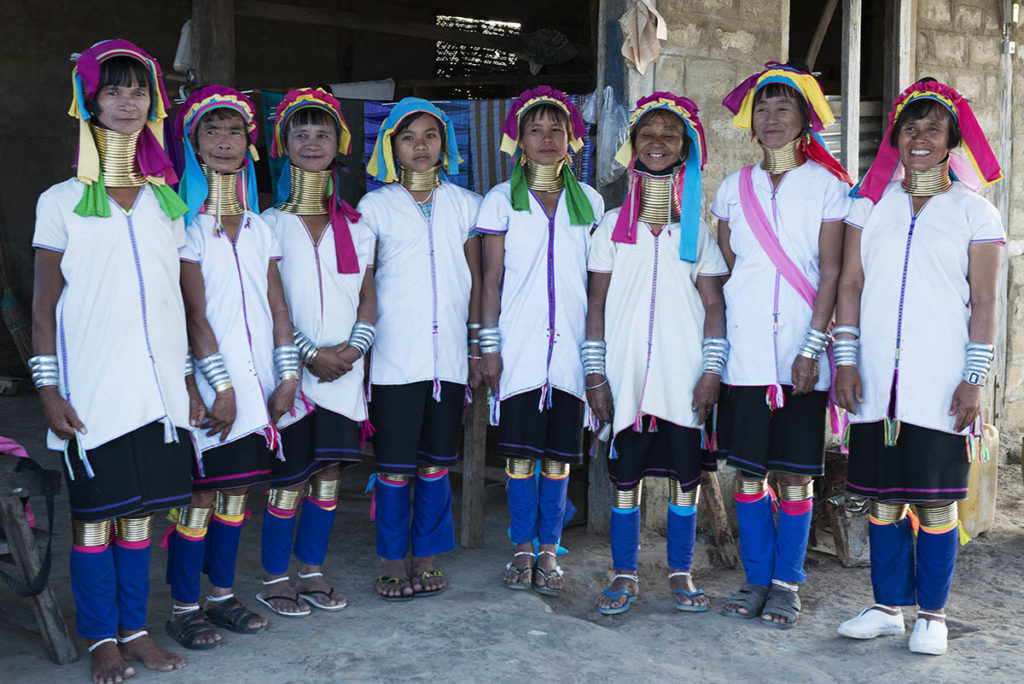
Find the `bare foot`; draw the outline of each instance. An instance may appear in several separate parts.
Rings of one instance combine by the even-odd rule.
[[[320,604],[329,608],[339,607],[343,608],[348,605],[348,597],[335,591],[333,587],[328,583],[319,570],[312,570],[309,572],[303,571],[299,573],[299,579],[296,585],[296,591],[300,594],[309,594]]]
[[[148,634],[143,634],[126,643],[121,643],[121,649],[126,660],[140,660],[148,669],[166,672],[186,667],[186,662],[181,655],[167,651],[159,647]],[[131,636],[140,632],[121,634],[122,638]]]
[[[287,580],[287,576],[279,576],[277,577],[266,577],[260,594],[272,607],[275,611],[281,614],[308,614],[311,610],[307,602],[300,597],[296,591]]]
[[[445,589],[447,585],[446,580],[442,574],[434,568],[434,556],[427,557],[416,557],[412,558],[411,586],[414,594],[435,593]]]
[[[376,587],[378,594],[386,598],[397,599],[413,597],[413,590],[406,572],[404,559],[398,560],[382,560],[381,577],[391,578],[392,581],[378,581]]]
[[[564,576],[555,571],[558,566],[556,553],[557,545],[541,545],[536,561],[534,577],[534,583],[542,586],[553,591],[561,591],[565,586],[565,581]],[[544,575],[539,575],[537,571],[541,571],[549,573],[545,581]]]
[[[622,608],[628,601],[630,596],[625,593],[618,594],[618,592],[627,592],[635,597],[639,595],[638,578],[634,571],[624,570],[616,570],[616,575],[611,584],[606,591],[597,595],[595,603],[598,607],[605,610]],[[609,597],[608,593],[617,594]]]
[[[675,600],[678,605],[696,608],[706,607],[710,605],[710,599],[703,593],[693,595],[698,591],[689,572],[679,570],[672,568],[670,570],[669,585],[675,597]]]
[[[91,652],[91,679],[97,684],[117,684],[135,675],[134,667],[128,666],[123,658],[116,642],[109,641],[96,646]],[[98,640],[92,642],[91,646],[98,643]]]

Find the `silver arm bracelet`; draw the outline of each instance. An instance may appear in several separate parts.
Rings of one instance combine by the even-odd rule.
[[[216,352],[196,361],[196,364],[210,386],[218,393],[233,387],[228,373],[224,364],[222,353]]]
[[[588,339],[582,343],[580,348],[582,365],[585,375],[606,373],[606,344],[605,340]]]
[[[59,372],[58,359],[56,355],[38,355],[29,358],[29,365],[34,385],[38,389],[47,386],[59,386]]]
[[[817,330],[812,327],[808,327],[798,353],[798,355],[817,361],[825,349],[828,341],[828,334]]]
[[[483,327],[482,324],[478,323],[467,323],[467,330],[479,330]]]
[[[308,365],[315,357],[318,350],[316,344],[311,341],[308,337],[297,328],[293,328],[293,337],[295,345],[298,349],[300,358],[303,363]]]
[[[373,343],[375,336],[375,328],[374,324],[364,321],[356,321],[353,326],[351,332],[348,342],[349,346],[356,348],[362,356],[366,354]]]
[[[965,354],[965,362],[962,379],[969,384],[977,386],[984,385],[995,355],[994,345],[980,342],[970,342],[966,345]]]
[[[195,371],[195,362],[193,354],[189,350],[186,355],[185,368],[185,376],[194,375]]]
[[[832,337],[835,338],[842,334],[847,334],[851,335],[855,338],[859,339],[860,331],[858,327],[850,325],[837,325],[832,328],[831,333]]]
[[[729,354],[730,344],[726,338],[708,337],[703,339],[702,348],[702,372],[722,375]]]
[[[859,339],[840,338],[833,341],[833,351],[837,367],[842,366],[851,366],[855,367],[858,365],[859,349]]]
[[[278,376],[278,381],[295,380],[299,380],[300,351],[298,346],[294,344],[286,344],[275,347],[273,351],[273,357],[274,363]]]
[[[502,340],[501,330],[497,327],[487,327],[485,328],[480,328],[478,334],[481,353],[485,354],[492,353],[496,353],[500,352]]]

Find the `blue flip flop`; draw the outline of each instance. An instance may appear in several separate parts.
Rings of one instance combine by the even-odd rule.
[[[678,589],[673,591],[676,598],[675,604],[675,608],[680,611],[687,612],[707,612],[709,609],[709,605],[687,605],[679,603],[678,598],[680,594],[684,595],[687,599],[692,599],[697,596],[704,595],[703,589],[697,589],[693,592],[689,592],[683,589]],[[685,571],[674,572],[669,575],[670,581],[673,577],[682,576],[692,577],[690,573]]]
[[[613,599],[625,594],[627,601],[619,607],[606,607],[598,606],[598,611],[604,615],[613,615],[625,613],[629,610],[632,604],[638,597],[630,591],[625,589],[613,592],[606,589],[601,593]],[[619,578],[626,578],[638,583],[638,579],[637,575],[617,574],[613,578],[612,583]]]

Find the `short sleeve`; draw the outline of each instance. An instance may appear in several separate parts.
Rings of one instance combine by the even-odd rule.
[[[830,175],[828,184],[826,188],[822,214],[822,222],[845,220],[850,212],[852,201],[849,195],[849,186],[844,182]]]
[[[971,230],[971,242],[989,242],[998,243],[1005,242],[1005,233],[999,213],[993,205],[983,198],[978,197],[977,208],[969,213],[969,222]]]
[[[39,198],[37,203],[36,220],[32,243],[33,247],[51,250],[51,251],[64,252],[67,245],[67,230],[65,222],[57,204],[53,199],[52,193],[44,192]]]
[[[478,213],[475,222],[475,229],[482,234],[502,235],[507,232],[511,207],[509,200],[496,188],[495,188],[488,192],[480,204]]]
[[[483,198],[477,193],[467,191],[463,193],[463,201],[464,211],[467,218],[466,226],[467,230],[464,241],[480,236],[480,231],[476,228],[476,221]]]
[[[361,198],[357,205],[356,210],[361,216],[359,223],[363,225],[375,238],[379,238],[379,224],[377,218],[373,199],[370,192]]]
[[[603,217],[591,238],[587,267],[588,271],[603,273],[611,273],[614,267],[615,247],[611,240],[612,232],[618,215],[618,211],[610,211]]]
[[[874,205],[870,199],[865,197],[860,197],[852,200],[850,209],[845,219],[846,224],[859,229],[863,229],[867,222]]]
[[[712,276],[729,275],[729,270],[717,243],[708,226],[701,220],[699,229],[697,275],[702,276]]]
[[[185,246],[187,241],[186,230],[183,217],[173,221],[171,228],[173,237],[176,245],[178,246],[179,250]]]
[[[203,242],[201,234],[197,224],[185,231],[185,244],[179,248],[179,260],[194,263],[201,263],[203,252]]]
[[[731,220],[731,209],[732,201],[730,189],[730,184],[731,176],[721,184],[716,192],[711,208],[711,212],[714,217],[720,220],[727,222]]]
[[[283,258],[283,254],[278,234],[276,230],[267,225],[267,233],[269,237],[270,257],[271,260],[279,260]]]

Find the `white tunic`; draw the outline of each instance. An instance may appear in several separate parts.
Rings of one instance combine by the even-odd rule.
[[[427,220],[408,191],[398,183],[388,184],[363,196],[357,207],[367,227],[378,239],[375,275],[378,309],[377,332],[371,357],[371,383],[392,385],[434,380],[465,384],[468,376],[467,337],[471,276],[465,256],[465,243],[470,235],[481,199],[479,195],[447,182],[443,182],[434,192],[431,220]]]
[[[791,385],[791,368],[811,319],[812,309],[774,265],[754,235],[740,205],[740,175],[738,171],[725,178],[717,193],[711,209],[716,218],[729,222],[731,249],[736,257],[730,277],[724,287],[730,353],[722,380],[729,384],[743,386],[765,386],[777,383]],[[849,186],[813,160],[788,172],[773,191],[768,173],[758,165],[752,171],[752,182],[755,195],[788,257],[817,291],[820,282],[819,261],[819,237],[822,222],[845,220],[850,207]],[[830,385],[830,370],[827,363],[821,363],[816,390],[827,390]]]
[[[319,347],[331,346],[347,342],[357,317],[360,293],[366,269],[373,266],[374,236],[362,221],[348,224],[359,265],[359,273],[338,274],[333,225],[327,224],[318,242],[314,242],[301,216],[271,208],[261,215],[274,231],[281,249],[282,259],[278,264],[293,325]],[[364,365],[360,359],[350,371],[333,382],[321,383],[316,376],[304,369],[301,374],[301,393],[309,401],[357,422],[365,420],[367,415],[363,389]],[[287,413],[277,422],[280,427],[290,425],[306,414],[306,402],[298,398],[292,415]]]
[[[510,183],[506,181],[492,188],[484,198],[476,224],[480,233],[504,235],[504,268],[499,325],[503,338],[501,354],[503,364],[499,400],[542,387],[559,389],[581,399],[584,395],[584,381],[579,348],[585,337],[585,321],[587,306],[586,270],[593,226],[572,226],[570,222],[564,192],[560,195],[554,215],[550,217],[535,195],[530,191],[530,212],[512,210],[510,196]],[[581,184],[596,217],[602,216],[604,207],[602,197],[590,186]]]
[[[66,283],[56,306],[56,350],[61,376],[60,393],[71,403],[88,431],[77,439],[87,451],[167,416],[175,427],[189,429],[189,404],[184,379],[184,367],[187,351],[184,309],[180,290],[178,250],[185,242],[184,222],[166,217],[149,185],[142,187],[131,211],[125,212],[111,199],[111,217],[82,217],[72,212],[83,195],[84,185],[74,178],[50,187],[39,197],[33,247],[63,252],[60,269]],[[62,450],[67,444],[50,431],[47,436],[48,448]]]
[[[240,219],[240,225],[234,244],[225,232],[215,236],[216,219],[211,214],[198,214],[186,230],[187,242],[180,252],[180,260],[200,265],[206,297],[206,317],[214,333],[234,390],[236,406],[236,419],[225,441],[221,443],[219,434],[208,437],[205,430],[197,430],[196,437],[200,450],[204,451],[255,433],[262,433],[270,424],[267,401],[277,385],[272,353],[274,346],[272,317],[268,300],[268,270],[271,259],[280,259],[280,250],[269,226],[254,213],[246,211]],[[195,379],[205,406],[212,406],[217,394],[197,368]]]
[[[720,276],[728,273],[728,268],[713,237],[705,224],[701,221],[698,239],[696,264],[679,259],[680,227],[678,223],[666,226],[656,237],[646,223],[638,221],[636,245],[613,242],[611,238],[620,209],[606,213],[594,235],[588,262],[589,271],[611,274],[605,307],[605,338],[607,345],[607,375],[614,402],[613,433],[630,428],[640,413],[686,427],[701,428],[697,415],[691,410],[693,390],[702,373],[702,347],[705,312],[696,284],[696,276]]]
[[[865,276],[860,311],[861,342],[859,370],[862,378],[864,400],[852,422],[874,422],[886,417],[894,373],[897,345],[899,362],[894,418],[911,424],[952,433],[957,418],[948,414],[954,391],[961,381],[966,345],[969,341],[970,291],[968,280],[968,248],[972,242],[1003,242],[1005,236],[998,212],[987,200],[955,181],[950,191],[931,197],[913,220],[911,200],[897,181],[890,183],[877,205],[862,197],[855,202],[846,223],[861,230],[860,257]]]

